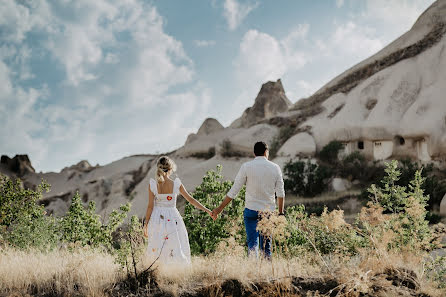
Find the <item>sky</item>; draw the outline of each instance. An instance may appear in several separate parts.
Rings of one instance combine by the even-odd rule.
[[[378,51],[410,29],[421,13],[432,4],[432,0],[141,0],[0,0],[0,155],[27,154],[37,172],[57,171],[86,159],[93,165],[103,165],[130,155],[168,152],[183,145],[189,133],[195,133],[207,117],[213,117],[226,126],[241,115],[244,109],[252,105],[262,83],[281,78],[288,98],[293,102],[310,95],[336,76]]]

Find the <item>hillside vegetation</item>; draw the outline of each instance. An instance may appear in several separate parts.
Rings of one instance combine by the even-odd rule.
[[[218,221],[214,221],[191,208],[187,208],[184,217],[190,236],[194,264],[189,268],[167,267],[158,262],[150,263],[144,256],[144,240],[138,218],[125,219],[130,205],[124,205],[103,221],[94,212],[94,204],[84,207],[79,197],[74,196],[69,210],[62,218],[45,215],[43,208],[36,203],[48,186],[44,183],[35,191],[23,188],[20,182],[2,177],[0,189],[0,210],[2,217],[0,224],[0,295],[29,294],[33,295],[122,296],[134,295],[155,296],[369,296],[445,296],[446,257],[433,258],[429,252],[439,247],[438,237],[428,225],[426,218],[427,197],[421,188],[425,180],[420,170],[416,171],[408,187],[397,184],[401,177],[397,161],[387,164],[382,183],[368,187],[370,199],[353,224],[345,223],[342,210],[324,210],[320,216],[307,213],[303,206],[288,207],[286,217],[279,217],[274,213],[266,213],[258,227],[260,232],[274,238],[272,262],[247,258],[241,212],[244,202],[238,196]],[[194,194],[202,203],[211,208],[217,205],[232,183],[223,180],[220,167],[208,172]]]

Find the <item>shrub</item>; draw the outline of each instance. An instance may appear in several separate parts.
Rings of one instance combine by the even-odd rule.
[[[125,268],[129,279],[138,280],[138,273],[137,266],[141,261],[141,257],[143,256],[145,247],[144,243],[143,230],[142,225],[137,216],[133,215],[130,220],[130,223],[127,227],[125,231],[121,229],[119,233],[118,247],[114,250],[115,262],[121,266],[121,268]]]
[[[188,203],[185,208],[184,220],[188,231],[191,253],[195,255],[200,254],[209,254],[214,252],[221,240],[229,237],[232,224],[235,224],[240,231],[240,241],[245,245],[244,227],[243,220],[244,198],[245,188],[243,188],[235,199],[227,206],[218,220],[213,221],[208,214],[199,210],[195,209],[195,207]],[[233,182],[223,180],[221,173],[222,168],[220,164],[215,171],[213,170],[208,171],[204,177],[201,184],[194,191],[193,196],[204,205],[211,209],[217,207],[224,198],[232,186]]]
[[[276,157],[278,152],[281,147],[295,132],[295,128],[294,128],[290,126],[284,126],[279,129],[279,133],[273,139],[269,149],[270,158],[272,159]]]
[[[329,163],[337,163],[338,161],[338,155],[339,151],[343,148],[343,144],[339,141],[333,140],[325,146],[323,147],[319,153],[319,158],[323,161]]]
[[[371,195],[372,202],[369,203],[369,208],[381,209],[379,216],[383,218],[384,224],[376,224],[380,230],[376,231],[377,227],[372,224],[365,224],[366,229],[372,230],[371,233],[380,234],[386,234],[389,248],[394,248],[399,249],[403,248],[417,250],[425,249],[429,248],[430,241],[432,237],[426,218],[427,213],[426,208],[428,197],[424,195],[422,185],[425,179],[421,174],[421,170],[416,171],[414,177],[410,182],[408,187],[397,185],[402,172],[398,168],[398,161],[394,160],[386,165],[386,175],[382,181],[382,186],[376,186],[374,183],[368,190]]]
[[[102,223],[99,215],[96,214],[96,207],[94,201],[90,201],[87,210],[82,204],[79,193],[77,192],[72,199],[72,200],[68,213],[61,219],[60,228],[63,242],[84,246],[88,245],[94,248],[104,247],[110,250],[112,246],[112,234],[125,219],[130,209],[130,203],[120,206],[119,211],[115,210],[111,212],[107,220],[107,224]]]
[[[191,154],[191,157],[202,159],[206,159],[206,160],[210,159],[215,156],[216,152],[215,147],[210,147],[207,152],[198,152]]]
[[[425,195],[429,197],[427,204],[428,209],[433,209],[434,205],[439,205],[443,197],[446,193],[446,179],[443,177],[444,173],[435,170],[433,164],[429,164],[421,166],[416,162],[412,161],[409,159],[404,159],[397,162],[398,170],[400,173],[398,180],[394,182],[400,186],[408,187],[416,172],[421,171],[421,176],[424,180],[422,187]],[[352,172],[352,177],[357,171],[358,175],[353,178],[358,178],[362,183],[368,187],[371,183],[380,184],[386,174],[384,167],[375,164],[371,164],[363,163],[357,167],[344,164],[340,172],[342,176],[346,176],[347,172]],[[361,195],[361,198],[367,199],[369,194],[366,188]],[[434,215],[430,214],[429,217],[434,222],[438,218]],[[354,153],[345,158],[344,161],[351,157]]]
[[[37,204],[37,201],[42,198],[43,191],[49,191],[50,185],[43,181],[35,191],[30,189],[25,189],[20,179],[13,181],[7,177],[0,174],[0,241],[5,241],[5,243],[18,248],[25,249],[32,248],[40,250],[49,250],[54,248],[57,244],[59,239],[57,229],[57,219],[51,216],[47,216],[43,206]]]
[[[42,198],[43,191],[49,192],[50,186],[44,181],[38,186],[36,191],[29,189],[25,189],[21,180],[17,178],[14,182],[6,176],[0,174],[0,224],[5,227],[7,227],[14,223],[18,218],[26,216],[37,217],[44,215],[44,207],[37,204],[37,201]]]
[[[294,257],[306,251],[315,252],[321,254],[339,253],[351,255],[357,253],[358,249],[367,246],[368,242],[362,236],[358,235],[355,228],[352,225],[345,223],[342,210],[335,210],[328,212],[326,206],[320,216],[313,214],[309,216],[306,211],[303,205],[287,207],[286,216],[287,223],[284,234],[284,238],[279,238],[273,245],[277,246],[276,251],[286,257]]]
[[[424,166],[420,166],[417,162],[414,162],[409,159],[404,159],[400,161],[400,168],[401,174],[400,178],[398,182],[399,185],[408,185],[411,179],[417,171],[421,170],[422,177],[424,178],[424,182],[422,187],[425,193],[425,194],[429,196],[428,204],[428,208],[432,209],[434,205],[439,205],[443,197],[446,193],[446,181],[443,177],[443,179],[434,172],[435,168],[434,168],[433,164],[428,164]]]
[[[294,162],[290,161],[284,166],[284,186],[286,191],[298,195],[308,197],[313,197],[321,193],[327,189],[327,185],[326,181],[332,174],[331,169],[323,165],[313,164],[308,160],[307,162],[299,161]]]
[[[220,152],[222,157],[243,157],[247,156],[247,154],[243,152],[237,151],[233,149],[232,142],[228,139],[224,139],[221,144],[221,148]]]

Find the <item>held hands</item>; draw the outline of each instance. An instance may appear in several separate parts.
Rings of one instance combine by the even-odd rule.
[[[222,211],[218,208],[217,208],[213,210],[211,216],[212,217],[214,221],[218,218],[218,216],[221,212]]]
[[[205,211],[211,216],[214,221],[217,219],[217,216],[214,215],[214,211],[212,211],[208,209]]]

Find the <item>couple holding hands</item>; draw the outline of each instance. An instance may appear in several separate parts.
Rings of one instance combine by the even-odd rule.
[[[259,246],[263,256],[269,259],[271,255],[271,242],[269,238],[261,236],[257,230],[257,223],[260,219],[259,212],[266,211],[274,211],[276,207],[276,196],[278,202],[279,214],[283,215],[284,209],[284,184],[280,167],[276,164],[268,160],[269,154],[268,145],[264,142],[257,142],[254,146],[254,159],[243,164],[240,169],[230,190],[220,205],[212,211],[204,206],[190,195],[178,177],[174,180],[170,179],[171,174],[176,171],[176,166],[172,159],[166,156],[161,157],[157,163],[156,179],[150,179],[149,186],[149,200],[144,223],[144,236],[148,239],[147,256],[154,259],[159,258],[163,264],[168,263],[179,263],[190,264],[191,260],[188,236],[184,222],[176,207],[177,195],[181,194],[186,200],[198,209],[205,211],[215,220],[222,211],[237,195],[243,186],[246,185],[244,220],[249,254],[259,255]]]

